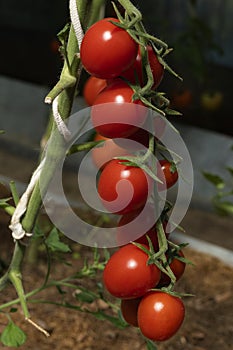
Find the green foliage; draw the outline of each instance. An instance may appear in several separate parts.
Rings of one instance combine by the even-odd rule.
[[[1,335],[0,339],[3,344],[4,345],[10,347],[18,347],[25,343],[26,339],[26,334],[11,320],[9,320],[9,322],[3,331]]]
[[[205,178],[210,182],[217,188],[215,189],[219,189],[219,190],[224,188],[225,186],[224,180],[218,175],[207,172],[202,172]]]
[[[229,185],[224,178],[219,176],[220,175],[210,173],[208,172],[202,172],[207,181],[208,181],[213,185],[214,185],[216,190],[216,194],[212,197],[212,203],[214,208],[219,215],[232,216],[233,216],[233,202],[232,198],[233,194],[233,168],[228,166],[227,165],[226,170],[230,175],[231,179],[231,181]],[[233,150],[233,148],[230,149]]]
[[[156,344],[152,341],[147,339],[146,342],[147,350],[157,350],[157,348]]]
[[[61,241],[60,238],[58,231],[55,227],[54,227],[49,234],[45,241],[46,246],[53,252],[57,252],[66,253],[71,251],[68,245]]]

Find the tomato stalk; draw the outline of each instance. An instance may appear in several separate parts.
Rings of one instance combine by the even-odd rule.
[[[77,74],[80,63],[80,59],[75,55],[78,51],[78,45],[73,26],[71,25],[69,32],[66,48],[67,55],[64,64],[59,81],[47,96],[45,100],[50,103],[59,95],[59,112],[64,120],[68,118],[70,114],[76,89],[77,81]],[[42,194],[46,192],[47,186],[52,178],[57,165],[64,154],[64,141],[62,136],[58,132],[53,132],[46,151],[46,160],[41,175],[42,183],[37,182],[30,197],[25,215],[22,221],[22,226],[26,232],[32,232],[35,224],[42,201]],[[9,281],[13,284],[17,292],[21,304],[25,319],[29,319],[29,312],[27,308],[26,299],[21,278],[21,267],[25,253],[26,246],[21,241],[17,240],[15,246],[11,263],[8,270],[0,279],[0,290],[4,289]],[[88,1],[77,1],[77,7],[83,28],[90,24],[89,18],[90,12],[92,15],[92,20],[96,18],[100,12],[100,8],[105,1]],[[53,123],[51,130],[56,131],[56,125]],[[13,192],[14,198],[16,198],[14,191]],[[89,12],[91,5],[92,11]]]

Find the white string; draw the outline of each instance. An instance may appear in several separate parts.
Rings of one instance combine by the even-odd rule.
[[[53,117],[54,115],[54,120],[56,123],[59,133],[63,136],[66,141],[70,141],[69,140],[71,136],[71,133],[67,127],[60,114],[58,110],[58,100],[59,96],[57,96],[53,101],[52,105]]]
[[[43,166],[45,161],[45,157],[37,168],[33,174],[26,190],[23,194],[19,201],[13,214],[9,228],[12,230],[12,235],[15,240],[22,239],[25,235],[30,237],[33,233],[28,233],[24,230],[20,221],[22,216],[26,211],[30,196],[34,188],[36,183],[39,179],[41,172]],[[71,20],[76,36],[78,44],[79,50],[84,36],[78,12],[77,7],[76,0],[70,0],[70,14]],[[58,110],[58,101],[59,95],[53,100],[52,107],[53,115],[59,132],[64,138],[67,142],[70,138],[71,134],[63,120]],[[50,99],[48,102],[46,103],[51,103]]]
[[[76,0],[70,0],[69,6],[70,8],[70,16],[71,20],[78,43],[79,48],[79,50],[84,36],[80,20],[77,8]]]
[[[9,227],[12,231],[12,235],[15,240],[17,240],[22,239],[25,235],[30,237],[33,233],[28,233],[24,230],[20,221],[22,216],[26,211],[28,202],[30,198],[30,196],[34,188],[36,183],[38,180],[45,161],[45,157],[34,172],[29,183],[27,188],[20,199],[12,216],[10,225]]]

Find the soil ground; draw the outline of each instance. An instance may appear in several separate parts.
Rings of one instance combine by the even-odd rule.
[[[233,269],[207,254],[198,253],[190,248],[186,248],[186,257],[194,262],[195,266],[187,266],[184,276],[177,285],[177,291],[194,294],[194,297],[186,297],[184,300],[186,308],[186,317],[183,325],[177,335],[167,342],[158,344],[158,350],[232,350],[233,328],[232,320],[233,308],[232,288],[233,284]],[[48,304],[29,304],[32,319],[50,332],[50,338],[46,337],[24,321],[21,310],[14,315],[15,322],[27,333],[27,343],[20,349],[27,350],[67,350],[71,349],[84,350],[104,350],[113,349],[130,350],[134,349],[145,350],[146,348],[144,340],[135,328],[128,327],[122,330],[118,329],[109,322],[97,320],[93,316]],[[189,234],[226,247],[232,250],[232,238],[229,234],[232,221],[217,217],[213,214],[191,209],[184,219],[184,226]],[[27,181],[35,164],[31,161],[27,164],[19,157],[7,155],[7,157],[0,153],[1,174],[8,176],[14,173],[17,180]],[[75,254],[68,256],[71,266],[67,266],[62,263],[56,263],[53,278],[62,278],[70,274],[79,267],[84,257],[89,257],[92,251],[87,248],[81,247],[76,244],[72,246],[73,253],[79,253],[81,259],[74,258]],[[31,290],[42,283],[46,270],[45,260],[41,257],[36,265],[24,265],[24,280],[27,292]],[[9,261],[12,251],[13,245],[8,228],[9,218],[1,211],[0,216],[0,257],[5,262]],[[42,292],[38,297],[56,301],[61,297],[55,287]],[[14,291],[10,287],[0,295],[0,304],[16,297]],[[7,321],[6,317],[1,313],[0,318],[0,333]],[[67,302],[74,302],[74,296],[71,292],[65,295]],[[105,304],[100,303],[99,307],[106,308]],[[16,174],[13,169],[19,169]],[[90,283],[90,289],[95,288]],[[4,196],[3,190],[0,195]]]

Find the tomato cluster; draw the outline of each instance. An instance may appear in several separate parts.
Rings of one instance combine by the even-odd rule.
[[[167,251],[167,265],[162,261],[163,269],[154,261],[150,261],[151,248],[154,254],[160,250],[161,243],[158,237],[154,206],[148,206],[145,217],[133,227],[134,221],[141,215],[155,186],[155,182],[150,175],[134,162],[123,159],[113,159],[127,154],[127,150],[116,139],[124,139],[136,141],[148,149],[150,136],[147,128],[143,127],[147,121],[147,113],[142,101],[135,96],[135,85],[140,89],[146,84],[147,76],[141,51],[141,46],[137,44],[125,30],[114,24],[120,22],[114,18],[105,18],[92,25],[84,36],[80,51],[80,55],[83,66],[91,76],[87,81],[83,93],[87,104],[91,106],[91,120],[96,132],[95,140],[104,142],[99,147],[92,150],[93,161],[100,171],[97,187],[99,195],[103,205],[109,212],[121,215],[117,229],[117,243],[120,247],[110,258],[106,264],[103,274],[104,286],[113,297],[120,298],[122,315],[129,324],[139,328],[144,336],[155,341],[160,341],[168,339],[175,334],[183,321],[185,312],[183,303],[181,299],[160,289],[171,285],[171,279],[165,272],[171,270],[177,281],[182,275],[185,268],[184,256],[182,250]],[[166,190],[175,184],[178,179],[178,174],[175,164],[166,159],[158,160],[156,176],[162,181],[155,187],[158,192]],[[164,68],[151,45],[144,46],[153,78],[153,90],[158,87],[163,77]],[[164,121],[154,126],[158,128],[155,139],[155,143],[165,128]],[[166,240],[167,219],[163,219],[162,224]]]
[[[111,295],[121,300],[121,312],[123,317],[127,323],[135,327],[139,327],[142,334],[149,339],[155,341],[165,341],[174,335],[180,327],[184,319],[185,313],[184,304],[180,298],[171,294],[164,289],[170,285],[171,281],[170,277],[159,269],[155,263],[149,261],[149,252],[148,237],[153,245],[153,252],[158,252],[159,248],[158,237],[155,224],[149,230],[140,237],[134,240],[134,244],[130,243],[125,245],[120,248],[111,256],[106,265],[103,274],[103,279],[105,287]],[[181,278],[185,270],[186,265],[183,250],[168,249],[166,254],[167,258],[167,262],[177,281]],[[127,232],[124,228],[140,214],[140,210],[123,215],[120,219],[118,225],[118,238],[120,245],[124,239],[123,233]],[[167,221],[164,221],[163,226],[166,232]],[[150,209],[147,216],[150,220]],[[144,219],[143,224],[148,224]],[[168,239],[170,234],[166,234]],[[130,240],[131,232],[128,237]]]

